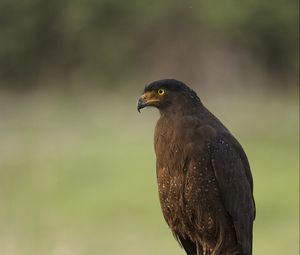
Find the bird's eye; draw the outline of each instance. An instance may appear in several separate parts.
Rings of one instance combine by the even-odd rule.
[[[158,91],[158,95],[163,96],[165,94],[165,90],[163,89],[159,89]]]

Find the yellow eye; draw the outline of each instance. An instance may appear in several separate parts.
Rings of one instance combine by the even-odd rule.
[[[159,89],[158,91],[158,95],[163,96],[165,94],[165,90],[163,89]]]

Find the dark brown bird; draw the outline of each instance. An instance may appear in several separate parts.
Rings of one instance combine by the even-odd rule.
[[[150,106],[157,107],[161,114],[155,129],[155,146],[158,189],[163,215],[173,234],[188,255],[252,255],[252,229],[255,216],[255,205],[253,197],[253,182],[248,160],[241,146],[224,125],[210,112],[204,106],[195,92],[183,83],[173,79],[167,79],[154,82],[145,87],[143,94],[138,101],[137,110]]]

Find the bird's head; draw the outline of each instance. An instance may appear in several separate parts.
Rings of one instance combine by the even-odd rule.
[[[179,107],[183,108],[183,107],[187,106],[186,103],[200,103],[200,100],[195,92],[182,82],[174,79],[165,79],[161,80],[155,81],[146,86],[142,94],[138,100],[137,109],[140,113],[140,109],[150,106],[158,108],[161,111],[172,108],[174,110]]]

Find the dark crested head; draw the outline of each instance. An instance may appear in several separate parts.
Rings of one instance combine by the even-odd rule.
[[[165,79],[161,80],[155,81],[147,85],[144,89],[142,96],[139,98],[137,108],[140,113],[140,109],[150,106],[155,107],[162,111],[168,108],[172,108],[174,110],[180,106],[184,106],[184,104],[193,102],[194,103],[200,103],[200,100],[195,92],[182,82],[174,79]]]
[[[187,85],[182,82],[175,79],[161,79],[163,80],[159,80],[152,82],[149,84],[145,86],[144,92],[149,91],[156,90],[162,88],[162,87],[170,91],[191,91],[191,90]]]

